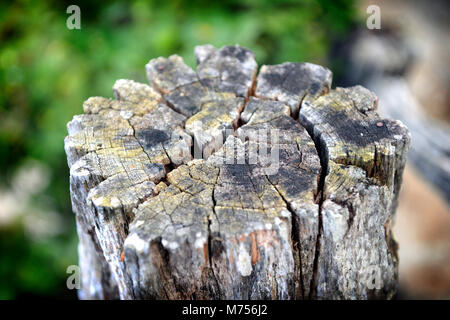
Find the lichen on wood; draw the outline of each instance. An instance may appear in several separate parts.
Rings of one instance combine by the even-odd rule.
[[[149,85],[120,79],[113,85],[114,99],[92,97],[83,104],[84,114],[76,116],[69,124],[65,145],[70,171],[70,188],[79,237],[79,259],[82,272],[81,299],[347,299],[390,298],[396,293],[397,262],[395,242],[390,232],[410,138],[407,130],[400,122],[380,118],[376,113],[376,95],[361,87],[331,89],[331,70],[308,63],[286,63],[275,66],[263,66],[257,76],[257,65],[251,50],[237,46],[227,46],[219,49],[207,45],[196,47],[197,67],[194,71],[178,56],[153,59],[146,66]]]

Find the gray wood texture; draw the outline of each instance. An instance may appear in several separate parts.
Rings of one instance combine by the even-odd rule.
[[[239,46],[227,46],[219,49],[206,45],[196,47],[197,67],[194,71],[178,56],[153,59],[146,66],[149,85],[120,79],[113,85],[114,99],[91,97],[83,104],[84,114],[75,116],[69,124],[65,145],[70,171],[70,192],[77,223],[82,286],[78,296],[87,299],[351,299],[391,298],[397,290],[397,266],[396,245],[391,233],[402,173],[410,140],[409,132],[401,122],[381,118],[376,114],[377,97],[362,86],[331,89],[332,73],[328,69],[309,63],[288,63],[258,68],[252,52]]]

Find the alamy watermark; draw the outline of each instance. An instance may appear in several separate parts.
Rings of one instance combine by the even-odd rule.
[[[366,10],[366,12],[369,16],[366,20],[366,25],[369,30],[377,29],[377,30],[381,29],[381,11],[379,5],[369,5]],[[66,19],[66,25],[69,30],[81,29],[81,8],[77,5],[71,5],[66,8],[66,13],[71,15]]]
[[[67,279],[66,281],[66,285],[69,290],[78,289],[76,290],[81,289],[81,280],[80,267],[77,265],[69,265],[66,270],[66,274],[70,274]]]
[[[377,30],[381,29],[381,11],[379,6],[375,5],[369,5],[366,10],[366,13],[369,14],[369,15],[366,21],[366,25],[369,30],[373,30],[375,29]]]
[[[240,130],[226,129],[222,130],[213,128],[207,130],[203,130],[203,124],[199,120],[190,125],[190,129],[193,139],[190,143],[187,143],[183,135],[175,131],[171,133],[171,160],[175,163],[183,163],[188,162],[191,158],[208,160],[211,156],[213,158],[209,160],[216,165],[230,164],[243,165],[254,165],[259,168],[253,173],[256,175],[272,175],[277,173],[280,166],[280,153],[279,138],[282,133],[277,129],[268,129]],[[193,150],[187,147],[188,144],[192,144]]]
[[[369,290],[376,290],[374,289],[380,290],[382,287],[382,283],[381,270],[379,266],[375,265],[370,265],[368,267],[363,274],[363,278],[366,285]]]
[[[66,25],[69,30],[80,29],[81,29],[81,11],[79,6],[75,5],[71,5],[67,7],[66,12],[66,13],[71,15],[66,19]]]
[[[381,270],[379,266],[375,265],[370,265],[364,270],[358,271],[361,277],[360,277],[362,284],[366,286],[368,290],[378,290],[382,289],[382,285],[383,283],[382,279]],[[66,273],[70,275],[67,277],[66,285],[69,290],[77,289],[77,290],[81,289],[81,278],[80,267],[77,265],[69,265],[66,270]]]

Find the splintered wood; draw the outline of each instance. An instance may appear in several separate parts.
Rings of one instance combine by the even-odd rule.
[[[77,223],[82,287],[78,295],[84,299],[349,299],[391,298],[397,290],[397,269],[396,244],[390,233],[410,139],[408,131],[402,122],[379,118],[376,112],[377,97],[362,86],[331,89],[332,74],[328,69],[309,63],[288,63],[258,68],[251,51],[238,46],[227,46],[220,49],[207,45],[196,47],[197,67],[195,71],[185,64],[180,56],[153,59],[146,66],[149,85],[120,79],[113,85],[114,99],[92,97],[83,104],[84,114],[75,116],[69,124],[65,145],[70,171],[70,192]]]

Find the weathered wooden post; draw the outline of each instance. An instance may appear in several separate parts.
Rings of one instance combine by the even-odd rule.
[[[218,49],[206,44],[195,49],[198,65],[195,72],[177,56],[153,59],[145,66],[150,85],[119,79],[113,87],[115,99],[92,97],[83,104],[84,114],[75,116],[69,124],[65,147],[69,163],[72,204],[76,217],[79,240],[79,261],[82,272],[81,298],[162,299],[346,299],[389,298],[396,292],[397,280],[396,246],[390,232],[410,139],[408,131],[401,122],[378,118],[376,111],[377,97],[362,86],[331,89],[332,74],[327,68],[307,63],[288,63],[272,66],[262,66],[258,74],[253,52],[238,46],[229,46]]]

